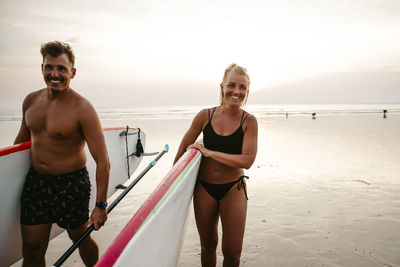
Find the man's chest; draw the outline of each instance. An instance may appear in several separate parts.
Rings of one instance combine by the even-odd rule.
[[[39,134],[44,133],[52,137],[59,138],[66,138],[69,136],[77,134],[79,131],[79,125],[78,118],[73,108],[69,108],[63,105],[54,105],[39,102],[32,105],[26,110],[25,115],[25,119],[26,123],[32,134]]]

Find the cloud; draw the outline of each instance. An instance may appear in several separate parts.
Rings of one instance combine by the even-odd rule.
[[[46,0],[34,1],[23,0],[19,1],[2,0],[0,10],[0,34],[7,37],[0,42],[0,84],[4,89],[2,93],[8,90],[25,95],[25,88],[37,88],[31,82],[33,76],[41,78],[38,66],[41,60],[39,52],[40,43],[56,40],[65,41],[72,44],[76,57],[78,74],[73,84],[92,95],[97,93],[85,88],[97,88],[97,92],[111,88],[118,95],[130,92],[128,88],[147,88],[155,91],[170,87],[186,101],[190,101],[190,95],[186,94],[184,86],[169,86],[173,84],[185,84],[187,88],[196,88],[199,84],[212,87],[220,82],[223,71],[229,63],[236,62],[248,68],[252,79],[252,88],[257,89],[319,75],[329,72],[372,71],[387,66],[387,71],[398,71],[398,58],[400,43],[400,18],[394,14],[400,14],[400,8],[396,1],[354,0],[304,0],[300,1],[278,0],[250,0],[245,3],[233,0],[209,1],[180,0],[164,1],[160,0],[148,1],[144,0],[130,1],[72,0],[63,2]],[[170,102],[177,101],[172,96],[161,92],[162,97],[171,97]],[[144,97],[140,99],[156,102],[153,98]],[[291,89],[304,90],[298,84]],[[335,83],[331,78],[324,81]]]

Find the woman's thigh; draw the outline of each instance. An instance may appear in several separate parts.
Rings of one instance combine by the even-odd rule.
[[[197,228],[200,236],[201,242],[215,242],[218,238],[218,230],[219,208],[219,203],[213,198],[212,198],[200,183],[197,183],[195,188],[193,201],[194,205],[194,210]]]
[[[220,213],[223,233],[222,242],[222,249],[226,252],[234,254],[240,254],[241,253],[246,221],[247,207],[247,201],[242,186],[238,191],[238,186],[234,185],[224,198],[220,201]]]

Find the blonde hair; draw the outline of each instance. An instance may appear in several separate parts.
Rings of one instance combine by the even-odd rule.
[[[247,72],[247,69],[243,67],[236,64],[237,63],[233,63],[229,65],[225,70],[222,82],[223,83],[231,72],[238,74],[244,75],[247,77],[249,85],[250,85],[250,78]],[[222,89],[220,91],[220,105],[222,105],[224,101],[224,97]],[[241,105],[242,107],[247,101],[247,100],[249,92],[249,88],[247,88],[247,93]]]

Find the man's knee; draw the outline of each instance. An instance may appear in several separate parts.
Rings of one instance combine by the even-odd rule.
[[[43,225],[21,225],[22,243],[22,253],[24,260],[23,266],[44,266],[44,259],[46,251],[48,246],[50,230],[51,228],[51,224],[45,224]]]
[[[71,229],[67,229],[67,231],[69,238],[73,241],[71,242],[76,243],[82,236],[86,231],[87,230],[87,226],[88,222],[86,222],[81,225],[75,228]],[[85,237],[84,241],[86,239]],[[88,237],[90,237],[89,235]]]
[[[44,260],[45,255],[47,247],[47,243],[39,242],[38,242],[34,240],[30,240],[30,241],[27,240],[23,242],[23,247],[22,251],[24,259],[31,262],[40,261]]]
[[[79,252],[81,257],[83,261],[86,266],[94,266],[98,260],[99,254],[99,249],[95,241],[89,236],[82,241],[82,242],[79,247]]]

